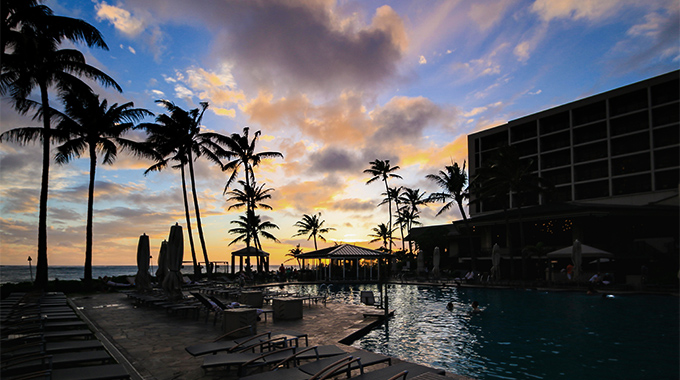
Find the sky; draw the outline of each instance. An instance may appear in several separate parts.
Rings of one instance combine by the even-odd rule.
[[[363,173],[374,159],[389,160],[403,179],[390,180],[390,186],[404,186],[431,193],[439,190],[425,178],[455,161],[461,165],[467,158],[467,135],[533,113],[678,69],[680,65],[680,3],[676,0],[409,0],[400,1],[302,0],[91,0],[50,0],[45,2],[56,14],[83,19],[102,32],[109,51],[78,46],[90,63],[117,80],[124,93],[94,86],[101,99],[120,104],[129,102],[158,114],[165,112],[154,100],[167,99],[188,110],[207,100],[210,105],[202,121],[203,130],[225,134],[261,131],[256,150],[281,152],[285,158],[264,161],[255,171],[258,183],[272,189],[271,210],[260,215],[280,228],[272,232],[280,242],[262,241],[273,265],[278,265],[297,244],[306,252],[315,248],[293,225],[306,214],[320,213],[326,227],[334,227],[318,244],[321,249],[337,242],[379,248],[380,242],[370,243],[372,228],[389,220],[386,206],[377,206],[383,198],[383,182],[366,183],[370,176]],[[136,246],[141,234],[149,234],[154,265],[160,245],[175,222],[185,226],[185,260],[191,260],[186,228],[179,171],[171,169],[143,176],[151,163],[122,153],[112,166],[98,163],[95,194],[93,265],[136,265]],[[0,148],[0,265],[24,265],[36,252],[41,163],[41,146],[1,143]],[[48,265],[83,265],[89,161],[87,155],[66,165],[51,164],[48,210]],[[229,173],[200,157],[196,162],[197,191],[210,261],[230,261],[230,252],[243,247],[228,232],[241,212],[230,209],[223,192]],[[0,133],[17,127],[40,125],[29,117],[20,117],[4,99],[0,105]],[[421,210],[422,225],[445,224],[462,217],[454,208],[436,217],[441,204],[433,204]],[[144,134],[137,131],[127,137],[143,140]],[[202,257],[193,221],[197,255]]]

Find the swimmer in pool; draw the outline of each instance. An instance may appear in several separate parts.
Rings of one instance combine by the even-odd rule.
[[[479,307],[479,303],[477,301],[473,301],[471,305],[472,309],[471,312],[474,313],[481,313],[482,311]]]
[[[454,305],[453,304],[452,302],[449,302],[446,307],[449,311],[453,310]]]

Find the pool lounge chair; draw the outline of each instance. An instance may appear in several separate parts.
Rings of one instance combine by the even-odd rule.
[[[114,363],[115,361],[106,350],[97,350],[95,351],[75,352],[45,355],[40,353],[19,357],[9,360],[3,360],[0,374],[4,379],[8,376],[35,372],[43,370],[65,368],[80,366],[84,364],[95,364]]]
[[[309,362],[294,368],[283,368],[284,362],[273,370],[241,378],[241,380],[265,380],[275,378],[282,380],[305,380],[313,377],[320,378],[323,376],[335,376],[347,372],[349,377],[350,371],[382,363],[386,363],[391,364],[391,358],[387,356],[366,351],[358,351],[345,355],[338,355]]]
[[[130,376],[122,365],[118,364],[107,364],[105,365],[98,365],[39,371],[13,377],[9,377],[5,380],[43,379],[60,380],[110,380],[129,379]]]
[[[226,338],[240,331],[247,329],[252,330],[251,326],[246,326],[246,327],[234,330],[217,338],[213,342],[201,343],[185,347],[186,351],[193,356],[198,356],[210,354],[215,354],[219,352],[235,352],[240,350],[254,348],[264,342],[260,339],[266,338],[263,340],[268,342],[271,338],[271,331],[236,339],[228,339]]]
[[[309,360],[345,354],[345,351],[334,345],[328,345],[326,346],[315,346],[302,349],[295,347],[288,347],[264,353],[234,353],[228,354],[222,353],[205,357],[202,367],[206,370],[218,367],[228,367],[235,366],[239,368],[239,375],[243,375],[248,368],[265,366],[269,365],[276,366],[293,361],[298,362],[302,360]]]
[[[425,373],[433,373],[441,375],[445,374],[445,370],[439,370],[429,367],[406,362],[396,364],[377,370],[368,372],[364,372],[356,376],[351,377],[352,380],[383,380],[397,378],[411,379]]]

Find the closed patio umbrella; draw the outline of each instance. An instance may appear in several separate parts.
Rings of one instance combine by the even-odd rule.
[[[424,254],[422,250],[419,250],[417,256],[417,273],[420,273],[424,271]]]
[[[434,249],[433,256],[433,275],[435,278],[439,276],[440,267],[440,251],[439,247],[435,247]]]
[[[501,259],[500,250],[498,243],[495,243],[493,247],[492,248],[492,252],[491,256],[492,264],[491,272],[494,279],[498,280],[500,276],[500,267],[499,269]]]
[[[151,290],[150,276],[149,275],[150,253],[149,236],[143,234],[139,239],[137,254],[138,271],[135,277],[135,283],[138,289],[143,292]]]
[[[166,276],[167,272],[167,240],[164,240],[161,245],[158,257],[158,264],[157,262],[158,267],[156,273],[157,280],[159,285],[161,285]]]
[[[181,267],[183,259],[183,236],[182,227],[177,223],[171,227],[168,243],[166,262],[168,270],[167,274],[162,284],[163,288],[171,299],[181,299],[182,297],[181,289],[182,281]]]

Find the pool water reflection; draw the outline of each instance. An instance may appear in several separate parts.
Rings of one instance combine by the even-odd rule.
[[[479,379],[646,379],[678,379],[680,374],[680,305],[676,296],[628,295],[609,297],[570,292],[547,292],[524,290],[462,288],[440,288],[410,285],[389,285],[390,308],[396,311],[393,319],[352,344],[357,347]],[[360,290],[371,290],[378,294],[376,285],[333,286],[332,298],[349,304],[358,304]],[[470,303],[476,299],[484,311],[478,314],[470,314]],[[305,288],[308,293],[318,293],[317,286]],[[449,301],[454,303],[453,311],[446,310]]]

